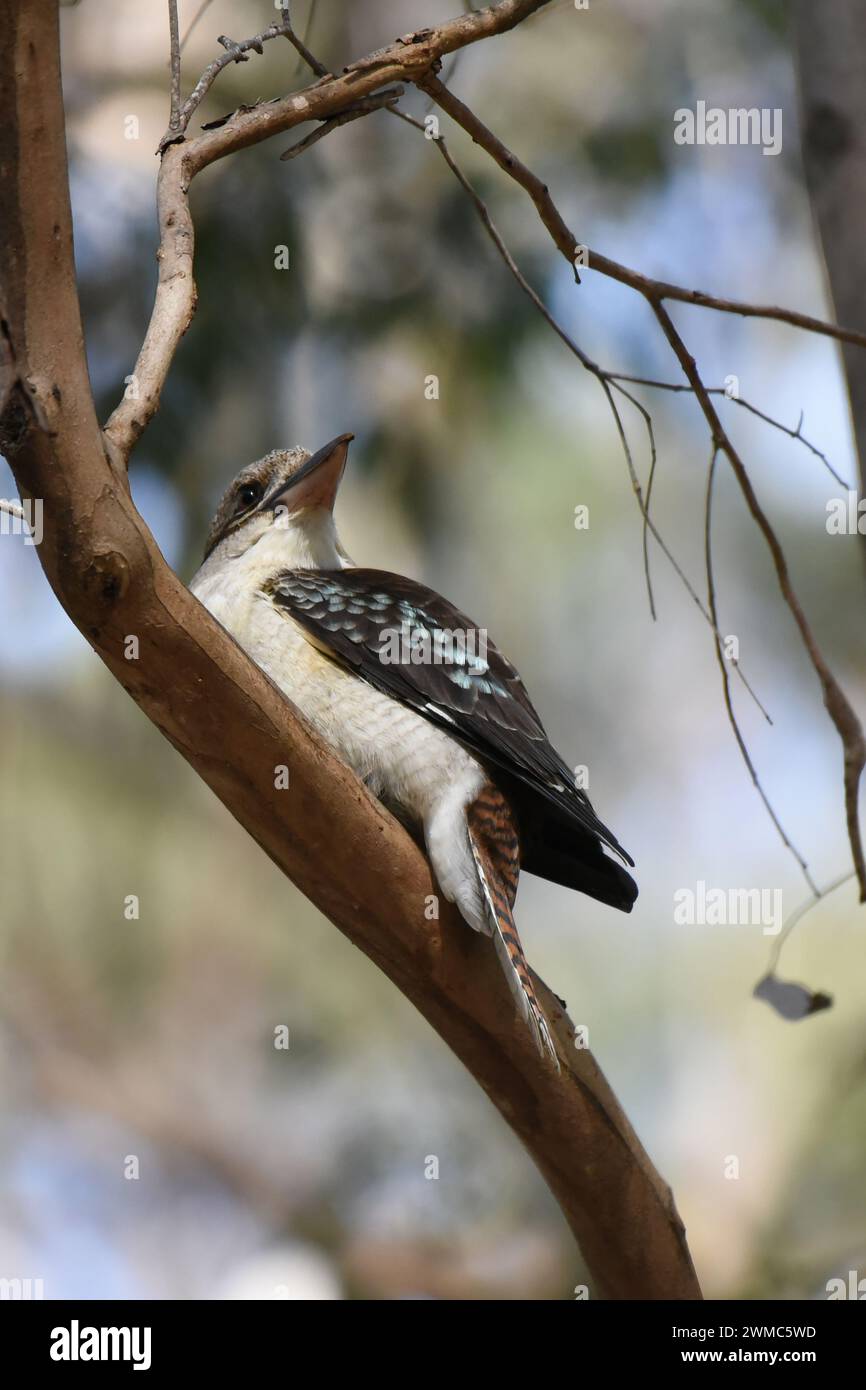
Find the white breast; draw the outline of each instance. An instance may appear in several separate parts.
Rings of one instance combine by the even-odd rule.
[[[202,567],[190,585],[193,592],[312,723],[319,733],[368,785],[375,795],[401,808],[419,822],[425,822],[444,787],[467,783],[476,791],[485,779],[479,764],[459,743],[427,720],[344,669],[311,644],[295,621],[260,592],[262,580],[277,569],[272,558],[250,554],[221,567]]]
[[[447,898],[456,902],[467,921],[478,930],[489,931],[467,834],[465,808],[474,801],[487,778],[483,768],[460,743],[418,714],[347,671],[311,644],[298,624],[261,592],[263,581],[291,562],[266,536],[243,555],[225,563],[207,562],[190,583],[192,591],[296,706],[343,761],[349,765],[377,797],[423,829],[428,850],[440,887]]]

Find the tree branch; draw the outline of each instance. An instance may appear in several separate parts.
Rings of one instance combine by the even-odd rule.
[[[159,234],[159,280],[152,317],[133,373],[131,386],[107,423],[105,432],[120,466],[127,460],[134,444],[158,408],[161,393],[175,351],[195,312],[195,289],[193,275],[194,230],[188,202],[189,187],[196,174],[227,155],[311,120],[327,121],[382,88],[417,76],[443,54],[510,29],[548,0],[505,0],[487,9],[459,16],[436,28],[415,32],[347,67],[340,76],[323,79],[293,95],[236,112],[227,122],[190,140],[181,139],[164,146],[157,190]],[[209,65],[181,112],[182,126],[185,110],[205,82],[205,91],[232,56],[228,54]],[[253,48],[265,35],[243,42]],[[319,70],[323,66],[310,54],[307,59]],[[277,36],[273,25],[267,34]]]
[[[843,746],[843,790],[848,836],[862,902],[866,903],[866,860],[859,820],[859,785],[866,762],[866,738],[856,712],[827,664],[795,592],[783,548],[756,494],[743,461],[725,430],[693,358],[663,303],[671,297],[753,316],[780,318],[797,325],[866,346],[866,336],[780,310],[766,310],[719,300],[693,292],[675,292],[676,287],[639,275],[591,251],[582,264],[638,289],[652,309],[707,422],[714,450],[722,452],[728,459],[749,510],[770,551],[782,597],[797,626],[804,647],[821,686],[824,703]],[[530,195],[553,241],[573,266],[582,249],[559,213],[545,185],[429,70],[415,79],[415,84],[427,93]],[[600,379],[609,401],[611,376],[603,374]],[[754,770],[739,738],[737,738],[754,781]],[[626,453],[628,444],[617,415],[617,423]],[[582,361],[586,356],[575,348]]]
[[[0,432],[23,497],[44,499],[46,537],[38,550],[46,575],[70,617],[123,687],[267,853],[317,906],[394,981],[458,1055],[526,1146],[550,1185],[603,1292],[614,1298],[695,1298],[701,1296],[671,1195],[654,1169],[589,1052],[574,1047],[572,1026],[551,992],[538,983],[557,1038],[563,1070],[544,1065],[518,1019],[495,956],[447,905],[439,921],[427,921],[424,907],[435,890],[425,858],[405,832],[310,730],[303,719],[170,571],[133,505],[117,453],[100,434],[90,391],[75,283],[60,77],[57,4],[0,0],[5,42],[0,53],[0,212],[6,232],[0,264],[20,409],[6,411]],[[191,225],[169,224],[171,197],[183,212],[189,152],[172,145],[163,157],[161,225],[167,246],[184,245],[191,269]],[[181,320],[193,301],[191,272],[175,298],[161,276],[159,294]],[[274,769],[288,762],[291,789],[276,790]],[[495,21],[495,8],[474,16],[479,38]],[[125,637],[134,632],[139,638],[139,659],[125,659]],[[501,5],[511,23],[537,5]],[[163,325],[167,343],[177,336],[176,326]]]
[[[577,241],[554,204],[546,185],[513,154],[454,93],[449,90],[431,71],[416,79],[415,84],[424,91],[466,131],[531,198],[554,243],[573,267],[579,251],[588,267],[636,290],[648,299],[673,300],[740,316],[774,320],[862,347],[866,347],[866,333],[849,329],[785,308],[758,305],[722,298],[643,275]]]
[[[295,37],[288,22],[278,23],[274,21],[267,29],[256,35],[236,43],[224,35],[219,36],[218,41],[226,51],[223,55],[213,60],[201,76],[187,100],[180,106],[180,46],[177,35],[176,0],[169,0],[170,12],[174,18],[171,34],[172,60],[172,114],[170,124],[159,145],[159,152],[164,151],[165,147],[183,136],[193,115],[224,68],[230,64],[248,61],[247,55],[250,50],[262,55],[264,42],[277,37],[286,37],[295,43]]]
[[[783,548],[755,492],[743,461],[724,429],[691,355],[662,303],[656,301],[652,306],[659,322],[697,399],[709,427],[713,443],[728,459],[752,517],[764,537],[770,552],[782,596],[799,630],[803,645],[821,686],[825,706],[841,740],[843,752],[843,787],[848,837],[859,886],[861,903],[866,901],[866,862],[859,822],[859,784],[866,762],[866,737],[854,710],[823,656],[793,587]]]

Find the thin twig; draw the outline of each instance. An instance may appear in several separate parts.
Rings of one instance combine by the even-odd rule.
[[[796,429],[792,429],[774,417],[762,411],[744,398],[737,395],[731,395],[725,387],[708,387],[707,392],[709,396],[717,395],[722,396],[804,446],[811,453],[820,460],[833,478],[841,487],[851,490],[852,486],[837,472],[824,453],[802,434],[802,427],[804,416],[801,411]],[[694,394],[693,389],[689,383],[673,383],[627,374],[618,373],[612,374],[617,380],[674,393]]]
[[[751,779],[765,807],[785,846],[794,856],[812,892],[817,895],[818,890],[810,874],[806,860],[788,836],[763,787],[739,725],[734,708],[728,669],[719,634],[717,604],[712,556],[712,501],[716,467],[720,446],[714,442],[708,471],[705,506],[704,542],[708,603],[713,623],[716,655],[722,678],[723,696],[728,719],[742,757]]]
[[[446,85],[450,85],[458,69],[463,50],[459,50],[454,54],[447,72],[443,74],[443,80]],[[475,8],[471,0],[464,0],[464,12],[471,13]],[[431,112],[435,104],[435,99],[431,97],[428,102],[427,113]]]
[[[607,372],[602,370],[599,377],[615,419],[616,426],[625,455],[633,489],[636,493],[643,517],[644,535],[647,531],[651,533],[711,629],[717,648],[722,640],[717,624],[716,614],[705,606],[672,553],[649,515],[649,494],[656,463],[655,441],[651,418],[645,407]],[[646,497],[642,497],[637,481],[637,476],[624,424],[612,398],[611,388],[618,390],[642,415],[649,431],[651,454],[651,465]],[[738,662],[731,662],[739,679],[767,722],[772,724],[772,720]],[[653,617],[655,612],[648,566],[648,557],[645,552],[645,574]]]
[[[643,532],[643,541],[644,563],[646,582],[650,599],[651,613],[654,619],[656,615],[650,577],[648,546],[648,537],[651,529],[649,515],[651,496],[657,462],[657,453],[652,418],[649,412],[638,399],[621,387],[622,380],[635,380],[620,374],[606,373],[612,385],[621,391],[640,413],[645,422],[650,444],[651,461],[646,493]],[[738,660],[731,659],[731,664],[749,695],[768,724],[773,725],[772,718],[744,673]],[[710,615],[709,622],[717,644],[719,640],[719,631]]]
[[[195,28],[204,14],[211,4],[213,0],[203,0],[180,41],[179,49],[182,52]]]
[[[310,36],[316,8],[316,0],[311,0],[303,39],[301,39],[290,25],[286,36],[292,44],[299,56],[299,61],[292,77],[298,77],[305,63],[318,77],[325,77],[329,75],[328,70],[312,53],[307,46]],[[288,22],[288,6],[284,6],[281,12],[285,21]]]
[[[658,531],[652,524],[650,518],[650,500],[657,464],[657,450],[653,423],[650,413],[642,403],[621,385],[623,377],[604,370],[603,374],[606,380],[627,399],[640,414],[647,430],[650,452],[650,466],[645,497],[642,508],[643,516],[643,551],[645,579],[652,618],[657,619],[650,570],[648,540],[650,533],[661,544]],[[731,664],[745,689],[768,724],[773,725],[773,720],[743,671],[738,660],[732,660]],[[720,634],[713,615],[698,601],[698,606],[711,628],[717,647],[720,641]],[[691,585],[665,545],[662,549],[689,591],[691,591]]]
[[[806,899],[789,915],[772,946],[765,976],[773,975],[777,969],[783,947],[794,928],[815,906],[841,886],[856,877],[855,871],[851,870],[839,876],[821,890],[816,889],[814,893]]]
[[[642,542],[645,581],[651,616],[654,622],[657,616],[651,577],[648,543],[650,528],[650,504],[657,463],[657,450],[653,422],[650,413],[634,395],[625,389],[611,373],[605,371],[605,376],[612,386],[628,400],[641,416],[647,431],[650,454],[650,462],[645,501],[643,509]]]
[[[265,31],[236,43],[225,35],[218,36],[218,42],[226,49],[225,53],[213,60],[204,71],[186,101],[173,114],[169,129],[163,137],[158,148],[160,153],[169,145],[183,136],[193,115],[220,74],[229,64],[248,61],[247,55],[251,50],[262,55],[264,43],[278,37],[292,38],[291,26],[286,23],[279,23],[275,21]],[[176,0],[170,0],[170,4],[175,6],[175,38],[176,34]],[[178,53],[178,101],[179,97],[179,57]]]
[[[643,416],[648,434],[651,458],[646,490],[645,507],[642,532],[642,544],[645,578],[650,607],[651,616],[654,622],[657,616],[651,577],[649,550],[649,516],[657,463],[657,451],[653,424],[651,414],[635,399],[635,405]]]
[[[403,86],[395,86],[366,98],[326,121],[319,127],[280,155],[280,161],[288,161],[303,153],[333,130],[394,102],[405,92]]]
[[[169,129],[175,136],[180,128],[180,103],[181,67],[177,0],[168,0],[170,43],[170,115]]]

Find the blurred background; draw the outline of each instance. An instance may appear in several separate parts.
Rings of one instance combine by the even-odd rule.
[[[779,974],[833,994],[832,1009],[791,1024],[751,997],[774,943],[758,926],[676,925],[673,894],[696,886],[781,889],[787,915],[809,892],[753,789],[726,720],[711,633],[656,545],[649,544],[658,620],[651,619],[644,580],[640,515],[605,398],[521,294],[433,144],[382,111],[331,134],[289,164],[277,158],[307,127],[219,163],[195,182],[199,310],[178,354],[160,411],[133,458],[132,493],[171,565],[190,578],[215,501],[236,469],[270,449],[357,433],[337,521],[355,560],[407,573],[441,590],[492,634],[520,669],[554,742],[573,766],[587,766],[594,805],[635,857],[641,894],[631,918],[526,876],[517,911],[532,964],[568,1003],[659,1169],[673,1187],[708,1297],[824,1298],[827,1279],[866,1272],[866,1045],[863,913],[850,880],[799,923],[783,953]],[[0,539],[3,752],[0,901],[0,1277],[42,1279],[45,1297],[568,1298],[588,1277],[561,1215],[526,1154],[464,1070],[402,997],[276,870],[114,683],[56,605],[31,547],[9,534]],[[587,12],[558,0],[511,34],[475,46],[446,63],[444,77],[548,184],[577,238],[646,272],[725,295],[829,313],[800,163],[795,73],[782,0],[593,0]],[[103,419],[121,397],[146,325],[155,284],[154,151],[168,120],[166,5],[87,0],[62,11],[73,211],[92,378]],[[736,707],[767,794],[821,886],[850,870],[842,805],[840,749],[760,540],[724,463],[719,464],[713,540],[722,633],[738,636],[742,668],[773,717],[772,727],[735,681]],[[801,600],[847,693],[864,714],[863,569],[856,538],[827,535],[826,499],[845,493],[804,447],[724,400],[720,408],[786,547]],[[736,375],[742,397],[808,436],[852,484],[857,473],[836,347],[788,328],[677,306],[675,315],[710,385]],[[676,381],[680,375],[642,300],[588,271],[579,289],[521,192],[443,118],[443,129],[526,275],[586,351],[609,368]],[[710,441],[690,398],[638,391],[653,411],[659,452],[655,520],[693,583],[704,592],[703,509]],[[364,4],[293,6],[296,27],[333,70],[405,32],[449,18],[455,0],[364,0]],[[707,105],[782,108],[783,151],[674,144],[674,110]],[[194,125],[304,83],[295,52],[282,40],[224,72]],[[218,49],[217,34],[243,38],[272,22],[269,0],[212,0],[184,45],[184,93]],[[650,464],[642,419],[624,414],[642,480]],[[409,90],[402,105],[421,118],[429,104]],[[182,34],[200,8],[185,0]],[[16,495],[4,464],[0,493]]]

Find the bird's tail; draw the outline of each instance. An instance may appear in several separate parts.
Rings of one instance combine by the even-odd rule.
[[[559,1071],[560,1066],[550,1029],[535,992],[512,912],[520,869],[520,847],[515,821],[506,798],[492,783],[487,783],[467,811],[467,825],[470,844],[483,894],[485,907],[498,957],[519,1011],[527,1023],[540,1053],[550,1057]]]

